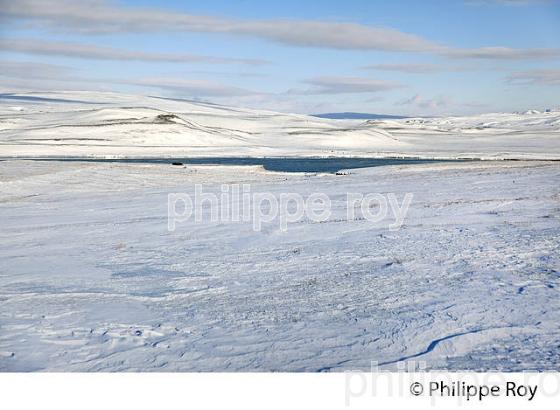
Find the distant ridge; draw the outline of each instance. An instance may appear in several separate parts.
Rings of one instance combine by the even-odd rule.
[[[318,118],[335,119],[360,119],[364,120],[377,119],[398,119],[409,118],[405,116],[394,115],[374,114],[368,113],[346,112],[342,112],[338,113],[332,113],[312,114],[310,115]]]

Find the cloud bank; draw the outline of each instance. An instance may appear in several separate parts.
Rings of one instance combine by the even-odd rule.
[[[487,47],[471,49],[464,49],[448,47],[416,35],[385,27],[377,27],[354,23],[313,21],[309,20],[244,20],[195,15],[158,9],[134,8],[115,5],[101,0],[84,0],[79,2],[64,0],[54,2],[37,0],[19,0],[15,2],[4,2],[0,11],[0,20],[11,22],[21,22],[58,31],[96,34],[119,33],[182,32],[217,33],[256,38],[289,46],[357,50],[376,50],[380,51],[432,53],[455,58],[510,59],[545,58],[560,58],[560,49],[515,49],[503,47]]]
[[[327,94],[363,93],[373,93],[392,90],[403,86],[397,83],[367,78],[355,77],[347,77],[326,76],[308,79],[303,82],[312,86],[307,89],[292,89],[287,92],[289,94],[304,95]]]
[[[543,69],[541,70],[534,70],[517,73],[511,75],[507,78],[508,82],[515,84],[523,84],[552,85],[560,85],[560,69]]]
[[[448,67],[444,65],[430,64],[424,64],[404,63],[402,64],[377,64],[369,65],[362,67],[362,69],[373,70],[386,71],[399,72],[413,74],[418,74],[433,73],[447,71],[455,71],[459,68],[452,67]]]
[[[27,39],[4,39],[0,38],[0,51],[6,51],[30,54],[47,55],[52,55],[76,58],[105,60],[126,61],[160,62],[183,63],[231,64],[235,63],[251,65],[260,65],[268,63],[265,60],[251,59],[224,58],[186,54],[156,53],[125,50],[79,43],[59,42],[55,42]]]

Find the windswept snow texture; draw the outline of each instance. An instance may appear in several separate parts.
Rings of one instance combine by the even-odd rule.
[[[199,157],[380,157],[560,159],[560,112],[482,115],[477,117],[362,121],[342,121],[219,106],[207,103],[106,93],[67,92],[0,95],[0,158],[0,243],[0,371],[316,371],[369,370],[373,360],[386,369],[397,369],[407,361],[424,362],[427,369],[473,370],[560,370],[560,163],[551,161],[482,161],[396,165],[347,171],[336,174],[270,172],[259,166],[141,163],[26,161],[20,157]],[[169,233],[167,217],[168,193],[193,194],[199,182],[206,192],[221,193],[221,184],[250,184],[252,193],[300,193],[304,198],[317,191],[330,196],[333,214],[322,224],[305,218],[282,231],[277,220],[255,232],[251,223],[186,220]],[[401,230],[389,230],[392,218],[380,223],[347,218],[346,193],[394,193],[400,204],[407,192],[415,195]],[[218,206],[205,201],[205,216]]]
[[[202,166],[177,167],[167,164],[137,164],[44,162],[13,160],[0,162],[0,261],[0,371],[316,371],[369,370],[373,360],[386,369],[397,369],[406,361],[424,362],[427,369],[467,370],[560,370],[560,166],[553,162],[498,162],[446,163],[380,167],[348,171],[346,175],[271,173],[256,167]],[[193,193],[195,183],[204,183],[205,192],[220,192],[220,183],[250,183],[252,192],[328,193],[334,213],[324,224],[305,219],[281,231],[276,221],[256,233],[248,223],[181,223],[173,233],[167,231],[167,195],[171,192]],[[346,219],[346,192],[373,193],[394,192],[400,202],[407,191],[415,195],[403,228],[390,232],[388,224]]]
[[[432,158],[533,159],[560,159],[560,111],[540,113],[535,111],[519,114],[490,114],[471,117],[387,120],[339,120],[323,119],[309,116],[234,108],[199,102],[149,97],[130,96],[112,93],[79,92],[0,95],[0,157],[70,156],[121,157],[164,157],[315,156],[357,156],[372,157],[405,156]]]

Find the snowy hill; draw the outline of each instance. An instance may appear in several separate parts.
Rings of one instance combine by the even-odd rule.
[[[3,157],[65,156],[128,157],[265,156],[358,156],[371,157],[402,156],[448,158],[458,157],[532,159],[560,159],[560,111],[542,113],[531,111],[521,114],[487,114],[473,117],[417,118],[394,120],[333,120],[301,115],[228,107],[202,102],[98,92],[59,92],[51,93],[0,94],[0,141]]]

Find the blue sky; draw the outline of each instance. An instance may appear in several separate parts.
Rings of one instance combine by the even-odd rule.
[[[305,113],[350,111],[413,115],[437,115],[553,108],[560,106],[560,0],[356,1],[193,1],[19,0],[15,2],[0,0],[0,92],[64,90],[107,90],[205,100],[232,105]]]

